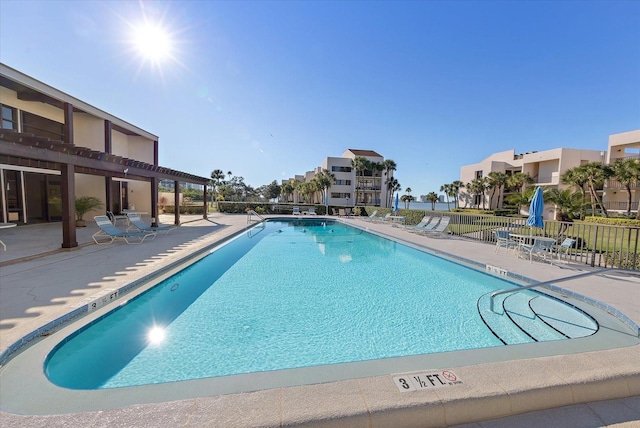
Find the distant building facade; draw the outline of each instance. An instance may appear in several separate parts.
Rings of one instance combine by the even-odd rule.
[[[460,181],[467,184],[475,179],[487,177],[491,172],[501,172],[509,176],[519,172],[528,174],[534,181],[532,186],[554,187],[563,190],[571,186],[561,183],[561,176],[568,170],[592,162],[612,163],[618,158],[636,158],[640,160],[640,130],[610,135],[607,151],[565,148],[560,148],[537,152],[532,152],[516,155],[514,150],[509,150],[492,154],[479,163],[462,166],[460,172]],[[615,180],[608,180],[602,189],[606,209],[619,210],[626,209],[627,193],[625,187]],[[503,201],[506,194],[496,195],[491,201],[488,194],[480,195],[475,198],[463,189],[459,196],[459,203],[461,207],[477,205],[482,206],[482,198],[487,204],[486,208],[495,209]],[[637,210],[640,193],[640,183],[633,185],[632,192],[633,206]],[[555,214],[554,206],[545,206],[545,218],[553,218]]]
[[[347,149],[340,157],[327,157],[313,171],[309,171],[303,175],[298,175],[282,182],[292,181],[305,182],[310,181],[324,170],[328,170],[335,178],[335,182],[328,190],[327,199],[328,205],[347,206],[375,206],[388,207],[389,199],[386,181],[394,176],[392,170],[388,174],[380,166],[357,172],[353,167],[353,161],[360,156],[375,166],[384,164],[384,157],[373,150]],[[324,204],[325,202],[319,193],[312,196],[312,202]],[[300,194],[294,193],[289,201],[296,203],[303,202]]]

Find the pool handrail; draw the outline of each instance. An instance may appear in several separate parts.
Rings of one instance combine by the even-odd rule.
[[[497,291],[491,294],[490,299],[490,311],[495,313],[494,308],[494,298],[499,295],[509,293],[520,291],[540,286],[549,285],[554,283],[567,281],[580,278],[604,273],[605,272],[619,272],[626,273],[633,276],[639,276],[640,272],[626,269],[614,268],[604,268],[600,269],[560,278],[551,280],[538,282],[527,285],[504,290]]]
[[[261,220],[259,221],[263,221],[265,220],[264,217],[263,217],[254,210],[251,210],[247,211],[247,223],[251,222],[252,220],[252,216],[256,216]],[[258,220],[254,220],[252,221],[257,221]]]

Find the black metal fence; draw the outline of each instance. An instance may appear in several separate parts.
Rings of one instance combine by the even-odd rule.
[[[571,238],[575,240],[574,245],[567,250],[566,258],[573,262],[582,263],[595,267],[613,267],[636,270],[640,270],[639,243],[639,227],[618,226],[579,222],[564,222],[549,220],[544,222],[544,229],[527,227],[525,218],[500,217],[469,214],[439,212],[434,214],[451,217],[448,229],[450,233],[464,238],[491,243],[496,243],[495,230],[507,230],[513,233],[550,237],[556,238],[558,246],[566,238]]]

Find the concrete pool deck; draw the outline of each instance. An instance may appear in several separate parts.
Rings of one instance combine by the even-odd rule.
[[[34,426],[55,424],[100,426],[112,424],[146,426],[168,421],[168,425],[213,426],[286,426],[306,424],[310,426],[443,426],[477,422],[474,426],[522,426],[531,415],[511,416],[516,419],[485,421],[520,413],[553,408],[537,416],[552,415],[556,423],[567,418],[560,426],[602,426],[613,423],[631,423],[640,420],[640,346],[522,360],[451,367],[465,383],[455,388],[400,393],[389,375],[294,387],[286,387],[249,393],[200,397],[186,400],[135,405],[106,410],[50,416],[23,416],[0,412],[2,426]],[[245,215],[214,215],[207,221],[196,217],[170,234],[140,245],[112,244],[99,246],[91,243],[92,227],[77,230],[80,248],[70,251],[58,250],[61,239],[60,226],[54,224],[23,226],[3,231],[0,237],[9,249],[0,253],[0,347],[2,351],[20,338],[64,314],[88,298],[139,279],[163,266],[233,234],[247,225]],[[588,266],[571,263],[554,266],[544,263],[530,262],[503,253],[496,256],[493,246],[455,238],[438,239],[416,235],[388,225],[349,219],[354,224],[428,248],[501,268],[536,280],[550,280],[589,270]],[[640,283],[635,278],[594,276],[586,279],[562,283],[562,287],[609,304],[640,325]],[[160,220],[169,223],[173,217]],[[425,365],[424,372],[434,368]]]

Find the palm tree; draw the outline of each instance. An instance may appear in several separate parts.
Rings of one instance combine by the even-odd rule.
[[[451,191],[453,195],[454,197],[455,195],[454,202],[454,207],[458,208],[459,206],[459,202],[458,204],[460,189],[464,187],[465,187],[465,185],[462,181],[458,180],[456,180],[451,183]]]
[[[431,192],[426,195],[426,200],[432,203],[432,211],[435,210],[435,205],[437,201],[438,203],[439,198],[437,194],[435,192]]]
[[[585,186],[587,182],[587,178],[584,170],[579,167],[574,167],[564,172],[561,177],[561,182],[564,184],[571,185],[581,192],[582,198],[581,208],[580,213],[580,218],[583,219],[585,214],[584,209],[586,202],[586,195]]]
[[[498,200],[495,208],[501,208],[500,197],[502,193],[504,186],[506,186],[508,179],[508,177],[505,173],[497,171],[493,171],[488,174],[488,184],[491,190],[490,201],[490,210],[493,206],[493,198],[497,189],[498,193]]]
[[[415,200],[415,197],[414,197],[410,194],[412,190],[410,187],[407,187],[405,191],[407,193],[401,197],[401,199],[405,204],[405,209],[409,209],[410,203]]]
[[[597,188],[603,185],[605,180],[613,175],[613,170],[610,165],[605,165],[599,162],[592,162],[576,167],[581,169],[584,173],[587,181],[586,182],[591,197],[592,205],[592,215],[595,215],[596,207],[600,206],[604,217],[608,217],[608,213],[601,199],[597,193],[596,187]]]
[[[555,205],[557,214],[555,219],[562,221],[568,221],[574,218],[576,214],[581,211],[583,203],[582,194],[578,191],[573,191],[569,189],[560,190],[556,188],[552,188],[544,191],[544,201],[553,203]]]
[[[523,207],[529,205],[533,196],[535,192],[535,187],[527,187],[523,192],[513,193],[506,197],[506,201],[511,205],[518,207],[518,212],[521,212]]]
[[[396,192],[401,190],[401,185],[396,178],[392,177],[392,178],[388,179],[386,183],[387,185],[388,196],[387,207],[391,207],[392,203],[393,194]]]
[[[225,175],[223,171],[219,169],[216,169],[211,172],[211,183],[213,190],[214,195],[216,200],[217,200],[219,186],[222,184],[225,177]]]
[[[416,198],[411,195],[405,194],[400,197],[400,199],[405,205],[405,209],[409,209],[410,203]]]
[[[474,204],[479,209],[479,202],[478,198],[484,191],[483,178],[476,178],[466,185],[467,190],[473,195]]]
[[[612,166],[613,174],[618,181],[625,186],[627,193],[627,205],[626,214],[629,215],[631,210],[632,197],[631,188],[633,186],[640,180],[640,166],[636,159],[625,158],[627,159],[617,159]]]
[[[448,210],[450,210],[450,202],[449,198],[453,192],[452,185],[453,184],[445,184],[441,186],[439,190],[445,193]],[[427,195],[427,199],[428,197],[430,195]]]
[[[356,206],[360,200],[360,198],[358,198],[359,192],[362,186],[362,178],[365,171],[369,169],[370,162],[366,158],[358,156],[351,160],[351,165],[355,172],[356,182]]]
[[[290,196],[294,193],[296,189],[293,182],[291,181],[284,183],[281,187],[281,193],[285,198],[285,202],[289,202],[289,196]]]
[[[384,163],[372,162],[371,165],[374,177],[382,179],[379,173],[383,172],[385,169]],[[381,194],[381,183],[376,185],[374,180],[374,199],[375,197],[374,205],[380,206]]]
[[[322,169],[320,173],[313,179],[317,182],[317,187],[321,192],[322,201],[327,201],[327,193],[331,186],[335,183],[336,179],[334,174],[327,169]]]
[[[521,193],[525,190],[526,186],[533,184],[535,180],[527,173],[517,172],[507,178],[507,185],[510,189],[515,190]]]

